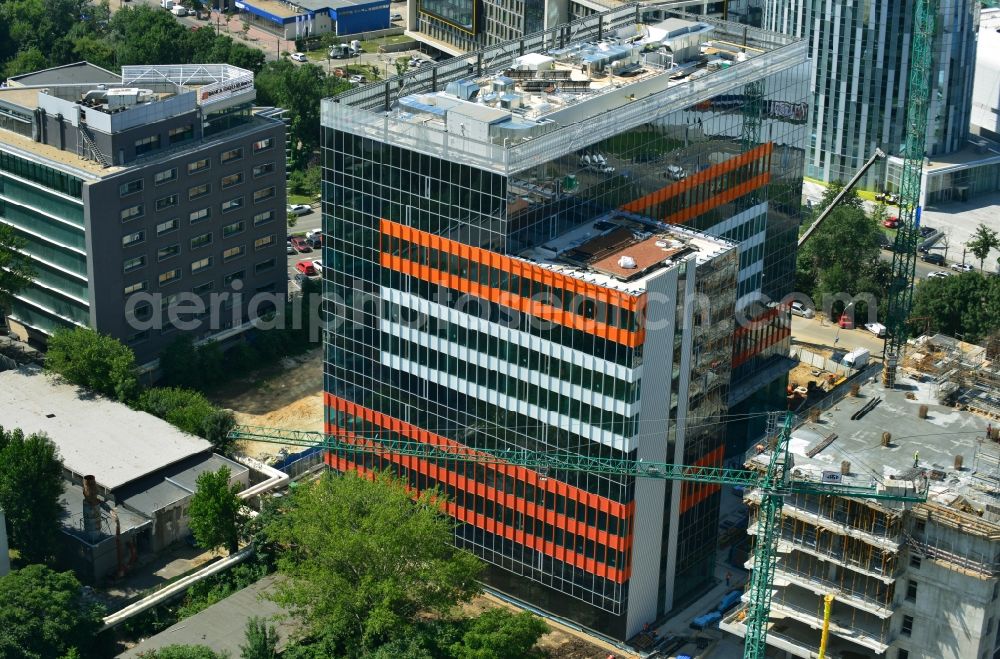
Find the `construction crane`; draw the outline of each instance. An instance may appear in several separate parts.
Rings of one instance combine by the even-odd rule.
[[[906,135],[903,154],[903,165],[900,182],[899,221],[893,250],[883,360],[883,385],[894,388],[897,368],[906,340],[905,324],[911,308],[921,210],[921,187],[927,128],[935,23],[941,0],[916,0],[913,21],[908,86],[907,90]]]
[[[835,596],[832,594],[826,594],[824,597],[824,610],[822,631],[818,655],[817,659],[825,659],[828,641],[830,620],[833,600]]]
[[[786,411],[781,431],[774,440],[773,450],[764,471],[736,468],[682,465],[588,456],[563,450],[537,451],[522,449],[497,449],[428,444],[409,440],[384,440],[377,437],[365,438],[350,433],[334,434],[243,425],[237,425],[227,435],[234,440],[249,440],[308,447],[319,446],[338,457],[355,458],[366,456],[409,456],[433,462],[467,463],[520,466],[538,471],[543,476],[560,472],[584,472],[735,486],[758,490],[762,494],[757,523],[757,541],[754,547],[754,568],[750,577],[745,623],[747,628],[744,659],[765,659],[767,626],[780,531],[781,510],[785,496],[800,494],[825,495],[904,502],[922,502],[926,500],[926,489],[902,494],[879,489],[874,481],[866,486],[792,479],[793,460],[788,448],[795,415]]]

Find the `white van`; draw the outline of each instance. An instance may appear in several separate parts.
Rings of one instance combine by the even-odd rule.
[[[186,16],[188,12],[186,8],[181,5],[176,4],[171,8],[171,13],[176,16],[181,17]]]
[[[848,368],[859,369],[867,365],[870,357],[870,350],[863,348],[857,348],[846,355],[841,359],[841,364]]]
[[[173,9],[174,5],[174,0],[160,0],[160,7],[169,11]]]

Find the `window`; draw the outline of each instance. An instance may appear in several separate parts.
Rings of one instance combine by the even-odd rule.
[[[906,599],[908,601],[913,602],[916,600],[918,585],[916,581],[912,580],[908,580],[907,584]]]
[[[154,174],[154,185],[160,185],[175,180],[177,177],[177,168],[173,168],[161,171]]]
[[[191,263],[191,273],[196,274],[205,270],[211,267],[212,263],[212,257],[207,257]]]
[[[144,241],[144,231],[139,231],[134,233],[126,234],[122,239],[122,243],[123,247],[126,247],[140,243]]]
[[[143,187],[143,179],[136,179],[120,185],[120,196],[122,197],[142,191]]]
[[[157,149],[160,147],[160,135],[154,135],[144,138],[135,141],[135,153],[137,156]]]
[[[914,554],[910,555],[909,563],[910,567],[917,569],[921,568],[921,556]]]
[[[214,289],[214,281],[210,281],[197,286],[196,285],[191,291],[197,295],[204,294]]]
[[[144,208],[142,204],[138,204],[121,210],[120,216],[123,223],[140,217],[144,214]]]
[[[271,235],[259,238],[254,241],[254,249],[259,250],[268,246],[272,245],[275,241],[275,237],[273,234]]]
[[[224,250],[223,255],[224,262],[227,262],[237,258],[244,254],[245,250],[244,246],[241,245]]]
[[[252,173],[254,178],[266,175],[275,171],[275,166],[274,162],[269,162],[264,164],[258,165],[253,167]]]
[[[124,287],[124,295],[129,295],[133,293],[144,291],[146,288],[146,282],[142,281],[128,285]]]
[[[181,127],[177,127],[169,129],[168,134],[169,143],[174,144],[189,139],[193,137],[193,124],[188,124]]]
[[[926,524],[925,520],[918,519],[915,523],[915,530],[918,532],[923,532],[926,528]]]
[[[225,225],[222,231],[224,239],[240,233],[244,231],[245,227],[245,221],[241,220]]]
[[[159,284],[162,286],[173,282],[181,278],[181,273],[180,269],[174,269],[161,273],[158,278]]]
[[[176,205],[178,202],[178,195],[173,194],[161,198],[156,200],[155,204],[156,208],[156,211],[161,211]]]
[[[276,187],[272,186],[267,188],[255,191],[253,194],[253,201],[255,204],[260,202],[275,197],[275,188]]]
[[[274,267],[276,263],[276,258],[271,258],[264,261],[258,263],[254,265],[255,274],[258,274]]]
[[[188,163],[187,167],[187,171],[189,175],[193,174],[209,169],[210,165],[209,159],[205,158]]]
[[[272,221],[274,218],[274,210],[269,210],[259,213],[255,214],[253,217],[253,225],[256,226]]]
[[[124,261],[123,267],[123,271],[127,273],[128,272],[133,271],[144,266],[145,264],[145,256],[139,256],[137,257],[131,258]]]
[[[239,184],[243,182],[243,172],[238,172],[233,174],[228,175],[222,178],[221,184],[221,188],[225,189]]]
[[[208,232],[196,236],[192,238],[190,244],[192,249],[196,249],[204,247],[212,243],[212,232]]]
[[[897,653],[897,659],[909,659],[909,654],[907,650],[903,649],[899,649]]]
[[[188,192],[189,200],[197,199],[206,195],[210,193],[210,184],[206,183],[198,185],[189,188]]]
[[[243,196],[221,203],[221,209],[223,213],[241,208],[243,204]]]
[[[149,335],[149,330],[143,330],[130,335],[126,341],[130,344],[135,344],[140,343],[148,339]]]
[[[152,305],[147,302],[143,302],[134,306],[131,316],[126,316],[138,320],[147,320],[152,317],[153,309]]]
[[[913,622],[913,616],[904,615],[902,621],[901,634],[906,636],[910,636],[912,632]]]
[[[267,138],[260,140],[254,142],[253,146],[253,150],[255,153],[267,150],[273,148],[274,144],[274,137],[271,138]]]
[[[203,208],[195,211],[192,211],[189,215],[189,220],[191,224],[194,224],[206,220],[210,215],[210,208]]]
[[[162,247],[157,250],[157,261],[162,261],[177,256],[180,252],[180,248],[179,244],[174,244],[172,245]]]
[[[242,147],[223,152],[220,157],[221,164],[224,164],[242,159],[243,155],[243,151]]]
[[[179,222],[178,218],[174,218],[157,224],[156,231],[158,236],[177,230],[179,226]]]
[[[235,281],[242,281],[245,277],[245,270],[241,270],[232,273],[224,277],[224,285],[228,286]]]

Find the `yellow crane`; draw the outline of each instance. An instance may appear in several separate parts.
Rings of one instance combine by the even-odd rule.
[[[834,598],[834,594],[826,594],[824,597],[824,608],[823,623],[819,649],[818,655],[818,659],[825,659],[829,633],[829,627],[832,605]]]

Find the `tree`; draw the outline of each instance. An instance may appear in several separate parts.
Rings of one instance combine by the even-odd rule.
[[[198,387],[202,381],[202,371],[200,367],[196,348],[190,335],[181,335],[176,338],[161,351],[160,358],[160,369],[164,383],[180,387]]]
[[[980,223],[977,227],[972,239],[966,243],[966,246],[980,262],[980,270],[982,270],[983,264],[992,249],[1000,248],[1000,239],[995,231]]]
[[[494,608],[484,612],[469,622],[467,630],[462,637],[461,642],[452,646],[450,653],[454,659],[521,659],[525,657],[540,656],[531,652],[536,643],[548,630],[547,625],[539,618],[529,612],[514,613],[506,609]]]
[[[420,614],[445,614],[458,602],[468,601],[480,589],[476,581],[482,566],[477,558],[453,546],[453,522],[441,513],[431,491],[425,492],[414,501],[402,482],[382,473],[372,481],[352,473],[341,475],[328,474],[313,485],[297,488],[289,498],[285,514],[275,518],[266,533],[280,545],[279,569],[290,577],[279,588],[276,600],[286,605],[301,619],[307,632],[333,646],[367,649],[375,648],[393,638],[405,636]]]
[[[184,645],[176,644],[163,647],[160,649],[143,652],[138,655],[138,659],[228,659],[228,653],[217,653],[207,646],[201,645]]]
[[[132,350],[113,337],[100,334],[89,328],[75,327],[71,329],[58,329],[49,340],[45,363],[46,370],[56,373],[69,382],[122,402],[133,401],[139,388],[135,370],[135,359]]]
[[[889,218],[887,207],[884,202],[878,202],[874,207],[871,217],[872,221],[875,223],[876,227],[882,227],[884,222]]]
[[[110,40],[114,44],[116,61],[120,65],[183,63],[190,63],[190,49],[186,32],[190,32],[169,13],[146,5],[120,8],[111,19],[108,27]]]
[[[70,653],[71,647],[76,647],[85,654],[92,647],[95,636],[102,624],[103,606],[87,600],[76,577],[70,572],[56,572],[45,566],[36,564],[14,571],[0,579],[0,641],[0,657],[15,659],[50,659]]]
[[[953,336],[960,333],[966,341],[975,343],[987,337],[1000,328],[1000,277],[987,276],[974,271],[950,277],[923,281],[915,289],[911,318],[927,318],[926,325],[923,320],[913,323],[912,330],[917,331],[927,329]]]
[[[45,563],[56,555],[60,523],[64,513],[60,500],[63,493],[62,462],[56,446],[45,435],[33,434],[26,436],[19,428],[7,432],[0,426],[0,503],[7,520],[10,544],[19,551],[24,563]]]
[[[232,411],[216,408],[200,393],[189,389],[166,387],[146,389],[138,398],[135,407],[165,420],[186,432],[197,435],[211,442],[215,449],[223,453],[228,453],[232,450],[233,442],[227,435],[235,424],[235,419]]]
[[[243,504],[238,495],[242,487],[237,483],[229,484],[231,473],[228,467],[223,466],[216,472],[206,472],[199,475],[196,482],[197,487],[189,508],[191,530],[199,546],[212,550],[225,546],[231,555],[238,551],[240,534],[245,518],[242,512]]]
[[[241,659],[277,659],[277,645],[279,637],[275,628],[264,620],[253,616],[246,624],[246,645],[241,645]]]
[[[0,224],[0,309],[8,308],[13,296],[25,288],[30,282],[34,272],[29,259],[21,250],[24,245],[24,241],[14,233],[13,228],[5,224]]]

